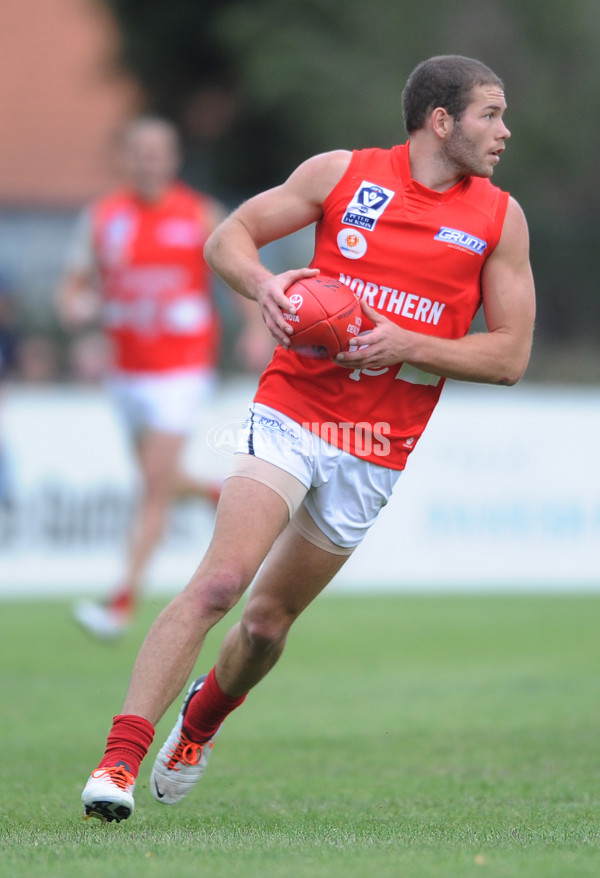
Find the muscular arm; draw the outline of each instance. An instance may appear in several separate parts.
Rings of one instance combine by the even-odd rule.
[[[403,361],[434,374],[458,380],[496,384],[514,385],[524,374],[530,355],[535,314],[534,284],[529,259],[529,241],[526,221],[519,204],[510,198],[501,239],[484,266],[482,277],[482,296],[487,332],[471,334],[459,339],[447,339],[429,336],[403,329],[368,307],[362,306],[376,327],[359,338],[367,346],[360,351],[337,356],[340,364],[354,368],[379,368]]]
[[[302,268],[275,276],[261,263],[259,251],[264,245],[294,232],[321,218],[323,201],[345,172],[352,155],[346,151],[335,151],[314,156],[299,166],[283,184],[255,196],[243,204],[224,221],[209,238],[205,246],[205,258],[214,271],[233,289],[245,297],[259,303],[265,323],[278,342],[287,344],[287,336],[291,329],[282,316],[280,308],[291,308],[283,293],[295,280],[318,273],[314,270]]]

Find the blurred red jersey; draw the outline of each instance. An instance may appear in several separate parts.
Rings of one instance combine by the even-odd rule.
[[[317,224],[312,265],[328,276],[339,278],[373,308],[407,330],[455,339],[466,335],[481,303],[480,277],[485,261],[500,239],[509,196],[485,178],[467,177],[443,193],[428,189],[411,178],[407,143],[390,149],[355,150],[346,173],[324,201],[322,218]],[[445,379],[403,363],[377,370],[347,370],[328,360],[308,360],[279,346],[260,382],[255,399],[288,415],[348,452],[394,469],[403,469],[439,399]]]
[[[217,357],[219,334],[217,314],[212,300],[210,271],[202,255],[203,244],[209,233],[206,202],[201,195],[177,182],[169,187],[157,203],[143,202],[134,192],[122,190],[100,199],[92,208],[93,246],[105,302],[105,324],[114,344],[116,367],[121,371],[140,373],[215,367]]]

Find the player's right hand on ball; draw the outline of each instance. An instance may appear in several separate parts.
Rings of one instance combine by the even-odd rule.
[[[294,310],[289,300],[285,295],[285,291],[294,283],[302,278],[315,276],[319,273],[318,269],[301,268],[287,271],[272,277],[261,286],[256,295],[256,299],[260,306],[265,323],[277,343],[289,348],[289,337],[293,332],[292,328],[283,316],[283,310],[294,314]]]

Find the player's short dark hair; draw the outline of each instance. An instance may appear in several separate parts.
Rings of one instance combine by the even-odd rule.
[[[429,59],[419,64],[412,72],[407,81],[402,94],[402,105],[404,122],[408,135],[423,127],[430,113],[437,107],[443,107],[448,114],[459,120],[469,102],[472,91],[477,86],[493,84],[503,89],[503,82],[493,71],[480,61],[458,55],[441,55]]]

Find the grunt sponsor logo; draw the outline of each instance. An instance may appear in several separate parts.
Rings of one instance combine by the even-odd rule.
[[[487,242],[463,231],[446,227],[442,227],[434,237],[435,240],[468,250],[479,255],[483,254],[487,247]]]

